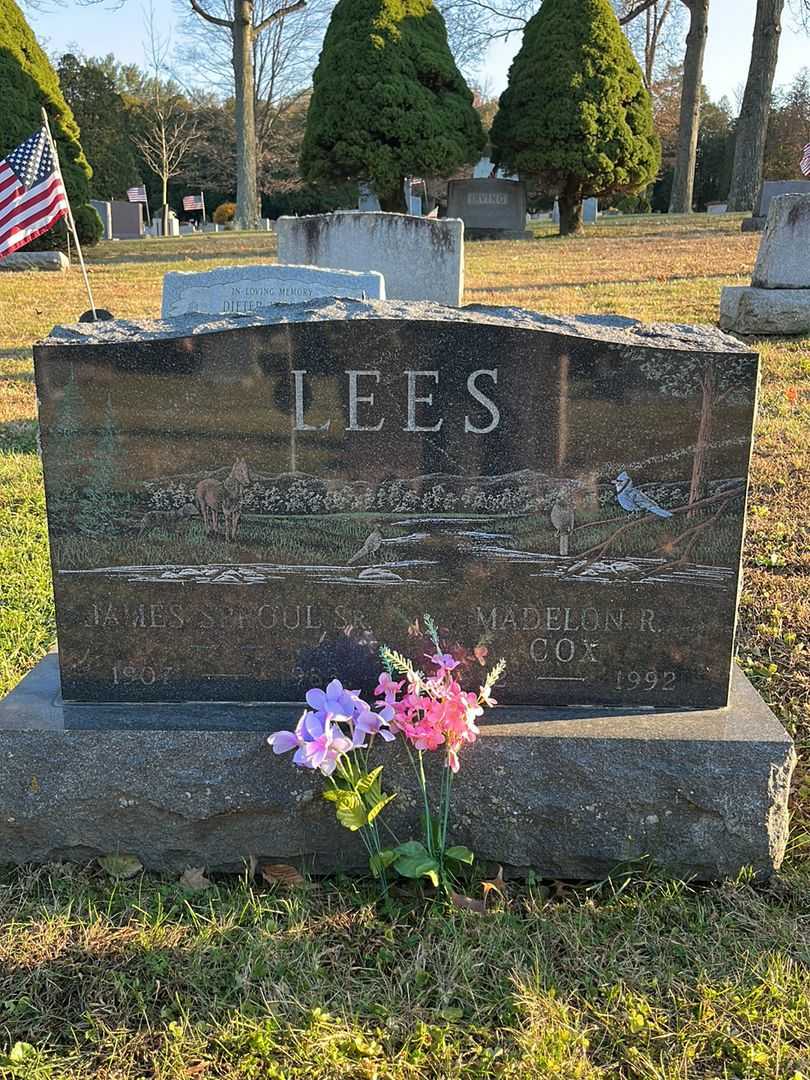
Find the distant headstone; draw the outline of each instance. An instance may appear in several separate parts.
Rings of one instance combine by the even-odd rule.
[[[721,292],[720,323],[723,328],[742,334],[755,335],[777,335],[800,334],[810,331],[810,195],[779,195],[771,200],[767,224],[760,246],[750,287],[725,287]]]
[[[194,312],[206,314],[234,314],[258,311],[279,303],[298,303],[320,297],[343,297],[385,299],[385,281],[377,272],[360,272],[323,269],[318,267],[275,264],[221,267],[205,272],[169,272],[163,278],[162,317],[170,318]]]
[[[754,208],[752,217],[744,219],[742,223],[742,230],[746,232],[751,231],[761,231],[766,224],[772,200],[777,197],[788,194],[810,194],[810,180],[804,181],[800,180],[780,181],[767,180],[763,182]]]
[[[723,202],[711,202],[706,204],[706,213],[712,215],[721,215],[727,213],[727,203]]]
[[[461,304],[463,293],[464,226],[462,221],[449,218],[437,219],[398,214],[339,211],[334,213],[299,217],[282,217],[277,220],[278,256],[281,262],[363,271],[374,270],[383,275],[388,299],[425,300],[453,306]]]
[[[364,212],[379,212],[381,209],[378,197],[369,183],[362,182],[358,184],[358,210]]]
[[[583,201],[583,222],[587,224],[595,224],[599,217],[598,199],[594,198],[588,198]],[[552,223],[559,224],[560,220],[559,200],[555,199],[551,215]]]
[[[65,271],[69,269],[69,262],[66,256],[60,251],[27,251],[23,249],[0,259],[0,272],[25,271]]]
[[[96,200],[90,200],[90,204],[98,213],[102,223],[103,231],[103,239],[108,240],[113,238],[112,210],[110,201]]]
[[[448,184],[448,216],[462,219],[464,223],[465,237],[469,239],[488,238],[518,238],[531,237],[533,233],[526,231],[526,187],[522,182],[487,177],[479,179],[451,180]]]
[[[143,227],[142,204],[118,200],[114,200],[110,202],[112,238],[121,240],[132,239],[140,239],[143,234]]]
[[[189,223],[180,223],[180,235],[195,235],[196,230],[193,224]]]

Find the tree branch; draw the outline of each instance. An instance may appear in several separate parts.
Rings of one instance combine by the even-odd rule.
[[[190,0],[191,7],[202,18],[212,24],[230,29],[232,28],[232,22],[212,15],[204,9],[198,0]]]
[[[624,26],[652,7],[656,0],[640,0],[633,8],[619,19],[620,25]]]
[[[285,7],[279,8],[257,24],[254,30],[254,35],[259,35],[271,24],[305,7],[307,0],[295,0],[295,2]]]

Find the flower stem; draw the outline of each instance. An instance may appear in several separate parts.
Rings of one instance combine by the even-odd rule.
[[[433,845],[432,824],[424,765],[424,751],[418,750],[418,775],[423,797],[425,820],[425,845],[429,854],[434,855]]]

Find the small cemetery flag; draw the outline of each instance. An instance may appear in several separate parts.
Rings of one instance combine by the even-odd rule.
[[[147,198],[145,185],[130,187],[127,191],[127,198],[130,203],[147,203]]]
[[[204,210],[203,196],[201,192],[199,195],[188,195],[183,197],[183,208],[185,211]]]
[[[54,157],[48,132],[44,126],[0,161],[0,260],[47,231],[62,218],[70,215],[67,196],[59,169]]]
[[[806,176],[810,176],[810,143],[804,147],[803,154],[800,165],[802,173]]]

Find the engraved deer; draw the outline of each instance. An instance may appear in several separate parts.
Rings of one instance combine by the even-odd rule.
[[[223,534],[226,541],[235,540],[241,516],[241,509],[244,489],[251,481],[250,473],[245,459],[241,458],[236,460],[230,472],[224,481],[208,478],[198,482],[195,493],[195,500],[207,532],[218,533],[221,520]]]

